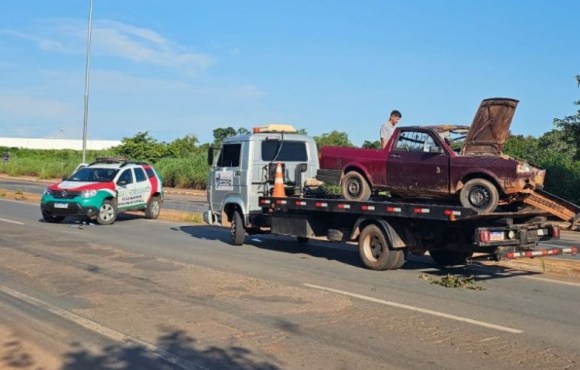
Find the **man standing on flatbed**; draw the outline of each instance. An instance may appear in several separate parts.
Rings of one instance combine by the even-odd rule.
[[[396,125],[402,117],[401,113],[397,110],[393,110],[390,115],[389,120],[382,125],[380,131],[380,136],[381,148],[384,149],[393,133]]]

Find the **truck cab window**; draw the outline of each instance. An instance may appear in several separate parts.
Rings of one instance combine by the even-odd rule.
[[[224,144],[220,153],[217,164],[218,167],[239,167],[240,163],[241,144]]]
[[[273,160],[285,162],[303,162],[308,160],[305,142],[291,141],[266,140],[262,142],[261,151],[261,156],[262,160],[268,162]]]
[[[431,148],[438,147],[431,135],[425,132],[417,131],[403,131],[399,136],[395,148],[397,150],[407,151],[422,152],[429,152]]]

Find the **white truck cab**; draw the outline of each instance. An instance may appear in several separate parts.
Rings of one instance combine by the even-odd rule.
[[[208,162],[211,168],[208,180],[207,197],[209,208],[204,214],[204,222],[231,228],[235,244],[241,244],[246,232],[258,231],[260,227],[268,226],[258,201],[259,196],[270,196],[274,185],[276,165],[279,161],[282,165],[285,189],[288,196],[299,193],[306,178],[315,178],[319,166],[317,146],[313,138],[298,133],[292,125],[272,124],[254,128],[251,134],[241,135],[224,139],[216,157],[214,153],[215,147],[208,150]]]

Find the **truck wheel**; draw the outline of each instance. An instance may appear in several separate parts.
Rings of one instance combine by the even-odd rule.
[[[351,201],[366,201],[370,198],[371,194],[371,188],[367,181],[363,175],[356,171],[349,171],[343,178],[341,183],[342,195],[346,200]]]
[[[231,222],[231,230],[230,228],[231,236],[231,241],[233,245],[242,245],[244,241],[245,237],[245,231],[242,218],[238,211],[233,211]]]
[[[463,207],[470,208],[482,213],[492,213],[496,208],[499,201],[499,194],[497,188],[490,181],[479,178],[468,180],[459,193],[460,201]]]
[[[394,269],[396,265],[400,263],[402,251],[400,250],[392,250],[382,229],[376,225],[372,224],[364,228],[359,237],[359,253],[364,264],[369,268],[375,270],[383,270]]]
[[[66,216],[54,216],[49,214],[45,212],[42,212],[42,215],[45,221],[46,221],[49,223],[59,223],[63,221],[65,217]]]
[[[450,250],[430,250],[429,253],[432,259],[440,266],[445,267],[465,264],[466,258],[470,256],[468,253]]]
[[[109,225],[114,223],[116,219],[117,215],[117,208],[112,200],[108,199],[104,201],[99,210],[99,212],[96,218],[96,222],[100,225]]]
[[[147,205],[145,212],[145,217],[148,219],[156,219],[159,217],[161,209],[161,201],[159,197],[155,196],[150,199]]]

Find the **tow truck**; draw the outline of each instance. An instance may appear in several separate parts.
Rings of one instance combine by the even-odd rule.
[[[316,144],[311,137],[299,134],[291,125],[273,124],[255,128],[252,133],[224,139],[220,149],[210,148],[208,152],[208,162],[212,168],[208,179],[207,196],[209,208],[204,214],[204,221],[211,225],[219,225],[230,228],[232,245],[242,245],[247,234],[269,234],[295,237],[298,243],[306,243],[311,239],[338,242],[358,243],[359,254],[365,266],[375,270],[394,270],[403,266],[408,254],[421,255],[428,253],[435,262],[442,266],[462,265],[469,259],[492,259],[496,260],[577,253],[577,247],[539,248],[538,242],[559,239],[561,229],[547,221],[547,212],[539,209],[523,209],[513,212],[497,212],[482,214],[475,210],[450,203],[419,201],[394,201],[388,198],[363,201],[349,201],[325,191],[321,183],[314,179],[318,169],[318,153]],[[282,195],[273,196],[276,185],[283,187]],[[276,172],[281,173],[281,183],[276,183]]]

